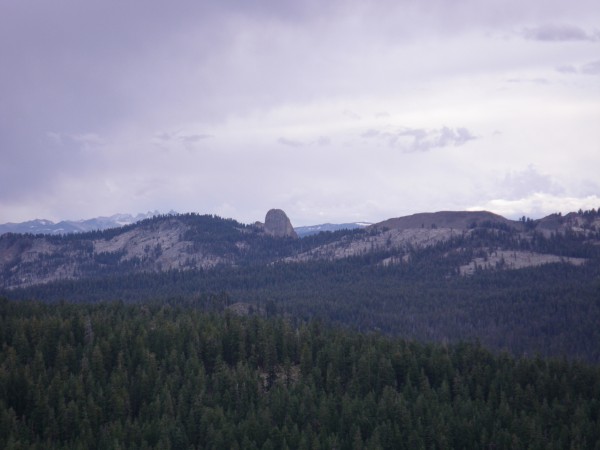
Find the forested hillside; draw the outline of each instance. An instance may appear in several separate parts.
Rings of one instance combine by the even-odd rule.
[[[281,263],[266,265],[221,266],[208,270],[173,270],[161,273],[115,274],[79,280],[70,280],[3,292],[5,296],[16,299],[38,299],[48,301],[94,302],[110,300],[129,302],[164,301],[170,299],[200,301],[208,294],[218,294],[224,307],[239,303],[258,311],[267,311],[302,320],[313,318],[363,331],[377,330],[383,333],[436,342],[479,339],[489,349],[507,350],[516,355],[562,356],[600,363],[600,246],[589,245],[585,236],[578,234],[554,235],[547,238],[540,234],[527,241],[492,228],[481,230],[427,247],[408,249],[405,259],[385,266],[380,262],[394,256],[395,250],[374,252],[334,261],[321,260],[301,263]],[[561,255],[565,257],[585,258],[588,262],[579,266],[561,262],[509,271],[499,263],[485,269],[484,262],[470,275],[461,274],[460,267],[482,253],[483,248],[492,254],[496,248]],[[325,234],[311,239],[325,241],[329,235]],[[284,241],[285,245],[299,245],[297,241]]]
[[[28,286],[66,279],[78,280],[93,277],[103,277],[115,274],[161,272],[172,270],[210,269],[219,266],[232,266],[265,265],[356,233],[350,230],[344,230],[305,237],[301,240],[277,237],[265,232],[263,225],[248,225],[211,215],[178,214],[158,216],[122,227],[76,234],[54,235],[40,235],[7,233],[0,236],[0,288],[11,288]]]
[[[493,354],[476,344],[426,345],[402,339],[329,328],[320,323],[297,324],[282,318],[239,317],[230,312],[202,312],[201,304],[219,304],[219,300],[184,306],[175,303],[126,305],[121,302],[94,304],[46,304],[2,299],[0,305],[0,447],[6,449],[28,448],[41,449],[190,448],[297,449],[334,448],[346,449],[495,448],[528,449],[600,448],[600,368],[575,362],[521,358]]]
[[[270,210],[264,222],[248,225],[211,215],[179,214],[158,216],[124,227],[72,235],[40,235],[4,234],[0,236],[0,288],[11,289],[38,285],[61,280],[77,280],[115,275],[183,271],[206,270],[222,267],[262,267],[282,262],[336,261],[369,255],[371,265],[387,265],[408,262],[415,251],[450,243],[447,249],[467,255],[454,269],[463,274],[471,274],[479,267],[516,269],[556,262],[566,262],[576,265],[586,264],[589,255],[597,255],[600,244],[600,214],[595,210],[561,216],[553,215],[537,221],[523,217],[521,221],[512,221],[487,212],[444,212],[421,214],[389,220],[361,229],[324,232],[298,239],[285,213],[280,210]]]

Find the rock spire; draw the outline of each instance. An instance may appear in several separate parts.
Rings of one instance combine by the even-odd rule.
[[[298,237],[289,219],[284,211],[280,209],[272,209],[267,212],[265,219],[264,229],[266,233],[276,237],[289,237],[296,238]]]

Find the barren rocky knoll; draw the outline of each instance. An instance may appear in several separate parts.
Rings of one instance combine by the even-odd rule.
[[[284,259],[290,262],[301,262],[315,260],[333,260],[362,255],[372,252],[387,251],[405,252],[411,247],[426,247],[468,232],[462,230],[447,228],[436,229],[414,228],[410,229],[374,230],[370,233],[345,237],[336,242],[324,245]]]
[[[585,263],[588,259],[532,252],[513,250],[493,250],[489,249],[484,251],[487,255],[474,258],[470,263],[460,267],[460,273],[463,275],[470,275],[479,269],[485,270],[488,269],[519,269],[527,267],[533,267],[551,263],[559,263],[563,262],[575,265],[580,265]]]
[[[470,229],[483,224],[493,224],[510,227],[517,230],[521,230],[523,225],[519,222],[510,220],[493,213],[485,211],[441,211],[432,213],[419,213],[402,217],[389,219],[371,226],[371,228],[380,229],[415,229],[446,228],[456,230],[463,230]]]

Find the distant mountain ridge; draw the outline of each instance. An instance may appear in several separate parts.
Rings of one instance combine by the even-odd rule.
[[[262,222],[248,224],[207,214],[163,214],[131,224],[100,231],[52,235],[6,233],[0,236],[0,299],[82,302],[137,301],[181,302],[194,308],[232,307],[236,314],[281,314],[291,320],[303,321],[314,317],[363,330],[398,334],[424,340],[450,342],[476,338],[497,350],[584,359],[600,364],[600,210],[551,215],[542,219],[509,220],[485,211],[444,211],[399,217],[361,228],[321,232],[299,238],[289,228],[293,226],[283,211],[273,211]]]
[[[72,220],[65,220],[56,223],[50,220],[44,219],[38,219],[17,223],[10,223],[0,224],[0,235],[6,233],[37,234],[58,235],[63,234],[78,233],[115,228],[135,223],[148,218],[151,218],[160,214],[158,211],[144,213],[139,213],[136,215],[119,213],[109,216],[102,216],[90,219]],[[173,210],[169,214],[176,214]]]
[[[482,268],[495,269],[516,269],[558,262],[580,265],[586,263],[588,254],[593,255],[600,244],[600,214],[594,210],[564,215],[556,214],[537,220],[523,218],[517,222],[486,211],[446,211],[395,218],[367,226],[362,224],[354,228],[328,224],[308,228],[308,233],[297,233],[283,210],[270,210],[264,223],[246,224],[212,215],[200,215],[195,213],[157,215],[131,223],[142,216],[116,215],[106,219],[78,222],[79,231],[88,226],[93,230],[70,233],[56,231],[42,235],[29,227],[25,234],[7,233],[0,235],[0,288],[15,288],[68,279],[74,280],[118,274],[175,271],[206,270],[218,267],[263,267],[278,263],[332,262],[350,258],[368,258],[368,265],[385,266],[411,263],[416,251],[444,244],[448,246],[447,255],[456,254],[456,263],[450,273],[469,275]],[[556,245],[541,245],[539,240],[569,233],[581,241],[576,252],[566,253]],[[52,230],[51,223],[41,220],[39,226]]]
[[[159,211],[155,210],[135,215],[123,213],[119,213],[109,216],[102,216],[90,219],[72,220],[65,220],[56,223],[50,220],[44,219],[38,219],[17,223],[10,223],[0,224],[0,235],[7,233],[61,235],[59,234],[82,233],[90,231],[103,230],[120,227],[126,225],[130,225],[145,219],[160,215]],[[293,227],[299,237],[309,236],[325,231],[331,232],[345,229],[349,230],[366,227],[373,224],[369,222],[354,222],[337,224],[329,223],[305,226]],[[170,211],[169,214],[176,215],[176,211]]]
[[[350,230],[364,228],[368,226],[372,225],[372,223],[366,222],[353,222],[349,223],[336,224],[328,223],[315,225],[295,227],[295,230],[299,237],[309,236],[323,232],[332,232],[342,230]]]

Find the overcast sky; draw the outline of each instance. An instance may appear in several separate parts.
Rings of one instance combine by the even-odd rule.
[[[0,0],[0,223],[34,219],[80,219],[123,212],[136,213],[150,210],[211,213],[248,223],[263,219],[268,208],[283,208],[296,226],[327,222],[376,221],[424,211],[485,209],[513,218],[600,207],[600,7],[597,0],[427,0],[338,1],[296,0],[232,1]]]

